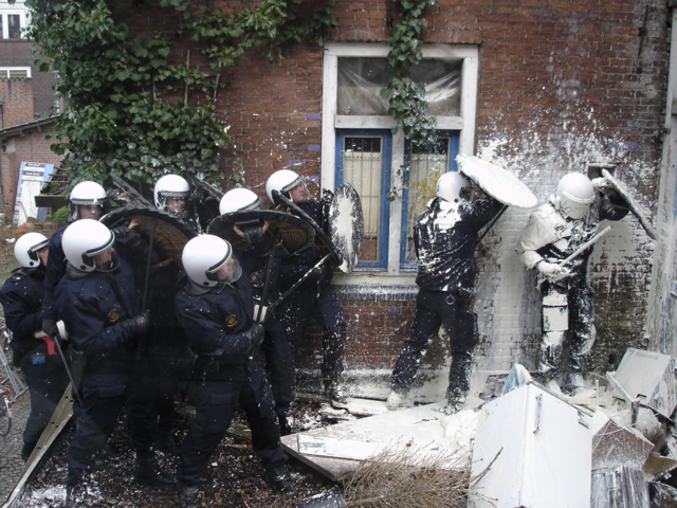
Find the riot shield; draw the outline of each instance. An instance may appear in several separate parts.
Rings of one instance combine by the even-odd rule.
[[[333,196],[329,208],[329,215],[328,222],[330,237],[335,248],[340,254],[343,261],[338,267],[343,273],[349,273],[358,262],[364,241],[364,220],[360,197],[352,185],[346,182],[339,186]]]
[[[459,170],[488,195],[505,205],[528,209],[537,205],[538,199],[525,184],[514,175],[501,167],[483,160],[477,157],[460,153],[457,157]]]

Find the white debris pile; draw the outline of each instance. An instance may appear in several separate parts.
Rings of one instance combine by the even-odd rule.
[[[676,360],[670,356],[629,348],[616,372],[607,373],[608,386],[589,390],[577,397],[568,397],[540,386],[527,378],[522,367],[517,365],[510,375],[502,396],[483,405],[480,409],[474,446],[472,477],[483,475],[471,488],[470,498],[475,507],[512,508],[516,506],[562,508],[677,508],[677,477],[673,478],[671,473],[677,465],[677,438],[673,413],[677,404]]]
[[[533,381],[524,367],[516,364],[508,377],[501,395],[486,402],[469,397],[463,411],[447,416],[440,402],[387,413],[374,408],[381,402],[371,401],[366,405],[356,399],[345,405],[348,411],[353,406],[364,414],[370,410],[376,415],[285,437],[283,443],[288,452],[335,481],[343,481],[361,469],[369,474],[396,466],[407,473],[413,466],[422,470],[456,470],[467,483],[456,487],[458,494],[475,508],[677,508],[677,462],[677,433],[674,413],[677,406],[677,361],[671,356],[629,348],[616,372],[608,372],[605,379],[571,397],[554,388],[547,388]],[[351,499],[360,498],[354,492],[356,484],[351,482]],[[378,480],[377,487],[388,490],[385,480]]]

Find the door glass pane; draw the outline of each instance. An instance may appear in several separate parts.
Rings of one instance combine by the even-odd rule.
[[[435,189],[438,178],[449,169],[450,138],[440,136],[434,148],[430,149],[422,147],[413,151],[410,157],[411,161],[408,186],[407,209],[405,263],[417,263],[417,259],[414,246],[413,227],[419,215],[425,211],[427,202],[435,196]]]
[[[8,15],[8,34],[10,39],[17,39],[21,38],[20,15]]]
[[[383,198],[381,188],[383,161],[383,145],[381,137],[345,137],[343,149],[343,180],[351,184],[360,196],[363,209],[364,221],[365,239],[361,254],[360,261],[369,262],[377,262],[380,258],[380,226]]]

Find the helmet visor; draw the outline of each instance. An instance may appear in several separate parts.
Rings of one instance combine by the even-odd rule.
[[[582,202],[579,200],[575,201],[564,195],[560,199],[561,207],[565,214],[569,217],[573,219],[581,219],[586,216],[590,208],[590,203],[586,201],[587,202]]]
[[[221,260],[206,271],[207,278],[210,280],[216,280],[225,283],[234,283],[242,276],[242,267],[236,258],[231,255],[233,254],[229,251],[222,260]]]

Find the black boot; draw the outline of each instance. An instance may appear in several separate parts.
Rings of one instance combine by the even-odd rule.
[[[36,443],[24,443],[24,444],[21,451],[21,459],[25,462],[28,460],[32,453],[35,447]]]
[[[158,487],[165,487],[173,485],[173,479],[169,476],[162,472],[159,466],[153,458],[149,457],[144,457],[146,458],[137,459],[134,472],[134,478],[139,482]]]
[[[197,508],[198,488],[197,486],[188,486],[179,484],[178,489],[178,493],[179,503],[181,508]]]
[[[283,436],[289,435],[293,433],[292,424],[289,417],[284,415],[278,415],[279,425],[280,431],[280,435]]]
[[[275,466],[267,466],[264,468],[263,479],[270,485],[278,491],[284,493],[288,493],[294,491],[292,480],[288,469],[286,465],[283,464]]]
[[[337,380],[333,380],[329,381],[326,381],[325,384],[324,394],[333,403],[346,404],[348,400],[348,397],[341,383]]]

